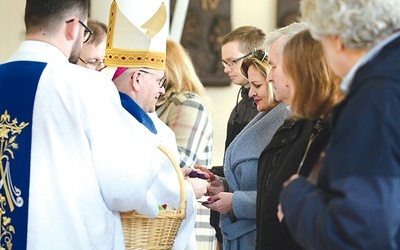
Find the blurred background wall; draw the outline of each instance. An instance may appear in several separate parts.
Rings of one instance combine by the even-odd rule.
[[[226,130],[226,124],[230,113],[236,102],[236,97],[239,87],[232,84],[226,86],[206,87],[206,90],[212,102],[214,132],[213,165],[222,165]],[[277,23],[277,0],[231,0],[231,24],[233,29],[243,25],[252,25],[261,28],[266,33],[274,29]],[[18,48],[19,44],[24,38],[25,28],[23,19],[25,3],[25,0],[0,0],[0,34],[1,38],[0,55],[0,62],[6,61],[14,51]],[[91,17],[99,20],[108,23],[109,7],[112,0],[92,0],[91,7]],[[194,1],[204,1],[202,0],[191,0]],[[222,2],[227,0],[218,0]],[[218,2],[217,0],[211,2]]]

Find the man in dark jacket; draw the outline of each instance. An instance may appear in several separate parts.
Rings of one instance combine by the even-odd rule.
[[[341,87],[347,95],[345,101],[335,109],[333,121],[333,131],[317,185],[297,176],[291,177],[281,194],[281,202],[286,224],[294,237],[305,249],[400,249],[400,129],[400,65],[398,61],[400,54],[400,2],[396,0],[369,0],[363,1],[343,0],[339,2],[335,0],[303,0],[301,4],[302,17],[307,22],[314,37],[322,42],[329,62],[332,68],[339,76],[344,77]]]

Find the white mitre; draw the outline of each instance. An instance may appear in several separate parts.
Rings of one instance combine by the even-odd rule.
[[[167,23],[168,19],[167,10],[164,1],[160,0],[114,0],[111,5],[108,28],[106,52],[105,61],[105,65],[115,67],[138,68],[142,67],[163,70],[165,69],[166,49],[166,41],[168,34],[168,27]]]

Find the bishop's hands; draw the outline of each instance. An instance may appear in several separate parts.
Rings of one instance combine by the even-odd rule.
[[[208,181],[210,185],[207,187],[207,191],[204,195],[210,196],[206,202],[202,203],[206,207],[218,212],[222,214],[226,214],[232,212],[233,208],[233,193],[227,192],[229,190],[225,190],[225,186],[223,180],[217,175],[216,175],[206,168],[201,166],[195,166],[196,169],[200,169],[204,173],[206,173],[209,177]]]
[[[209,169],[202,166],[195,166],[195,169],[199,169],[209,177],[208,181],[210,185],[208,186],[207,191],[205,194],[207,196],[212,196],[217,194],[221,192],[227,191],[221,178],[210,171]]]
[[[199,199],[204,196],[207,192],[209,184],[208,179],[210,179],[210,176],[199,169],[185,167],[181,168],[181,169],[185,179],[188,182],[192,185],[193,190],[195,194],[196,199]]]

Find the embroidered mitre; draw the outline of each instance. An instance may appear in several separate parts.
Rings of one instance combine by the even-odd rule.
[[[135,67],[139,68],[142,67],[163,70],[165,69],[166,49],[166,41],[168,34],[168,27],[167,23],[168,17],[166,6],[162,0],[114,0],[111,5],[108,28],[105,62],[107,66],[132,68]]]

